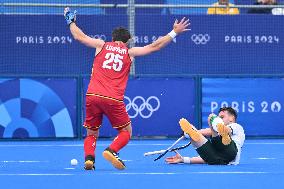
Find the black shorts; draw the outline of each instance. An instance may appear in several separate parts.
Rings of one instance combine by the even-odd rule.
[[[209,140],[203,145],[201,147],[197,148],[197,151],[200,156],[204,161],[210,165],[226,165],[230,162],[234,160],[237,154],[238,150],[234,141],[232,140],[230,144],[229,145],[225,145],[223,144],[220,136],[216,137],[214,137]]]

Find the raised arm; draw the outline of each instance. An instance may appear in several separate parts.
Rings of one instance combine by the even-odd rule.
[[[92,38],[87,35],[77,26],[75,22],[76,20],[76,12],[72,13],[68,7],[64,9],[64,16],[66,20],[68,25],[69,25],[71,33],[75,40],[77,40],[81,43],[89,47],[96,48],[102,48],[105,42],[103,40],[97,39]]]
[[[158,51],[170,43],[176,36],[177,35],[189,30],[191,29],[187,28],[190,24],[189,19],[187,19],[184,17],[179,23],[177,19],[174,23],[173,28],[173,29],[171,32],[155,41],[152,43],[143,47],[134,47],[130,49],[129,50],[129,54],[131,57],[142,56],[153,53],[153,52]]]

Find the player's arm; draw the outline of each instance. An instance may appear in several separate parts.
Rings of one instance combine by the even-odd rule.
[[[204,136],[207,137],[211,137],[212,136],[212,132],[211,128],[204,128],[206,129],[201,129],[197,130]],[[191,137],[189,135],[184,132],[182,133],[185,137],[185,138],[189,139]]]
[[[87,35],[77,26],[75,22],[76,20],[76,12],[72,13],[68,7],[64,9],[64,16],[66,20],[68,25],[69,25],[71,33],[75,40],[77,40],[81,43],[89,47],[96,48],[102,48],[105,42],[103,40],[97,39],[92,38]]]
[[[212,130],[210,128],[207,128],[198,130],[203,136],[207,137],[211,137],[212,135]]]
[[[102,48],[105,42],[103,40],[97,39],[92,38],[82,32],[82,31],[74,22],[70,24],[70,30],[75,40],[77,40],[81,43],[89,47],[96,48]]]
[[[164,160],[169,164],[176,164],[180,163],[195,164],[204,164],[206,163],[202,158],[198,156],[199,157],[185,157],[181,156],[177,151],[176,154],[177,155],[170,157],[168,157]]]
[[[189,19],[187,19],[184,17],[179,23],[178,20],[176,20],[173,26],[173,30],[168,34],[162,37],[150,44],[143,47],[134,47],[130,49],[129,50],[129,54],[131,57],[142,56],[153,53],[153,52],[161,50],[161,49],[169,44],[176,36],[177,35],[189,30],[191,29],[187,28],[190,24]]]

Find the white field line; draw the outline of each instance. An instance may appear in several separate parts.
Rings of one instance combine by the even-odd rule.
[[[83,144],[6,144],[4,145],[0,145],[0,147],[83,147]],[[126,146],[168,146],[172,144],[170,143],[150,143],[146,144],[140,143],[131,143]],[[261,142],[257,143],[253,142],[249,142],[244,144],[245,145],[284,145],[284,142]],[[97,144],[97,146],[107,146],[110,144]]]

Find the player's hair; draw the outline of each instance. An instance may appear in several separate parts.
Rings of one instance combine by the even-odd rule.
[[[237,114],[236,110],[231,107],[223,107],[219,109],[219,113],[223,111],[227,111],[229,114],[234,116],[235,120],[237,120]]]
[[[115,28],[112,32],[112,40],[115,41],[122,41],[123,43],[127,43],[128,41],[131,37],[130,33],[126,28],[122,27],[119,27]]]

